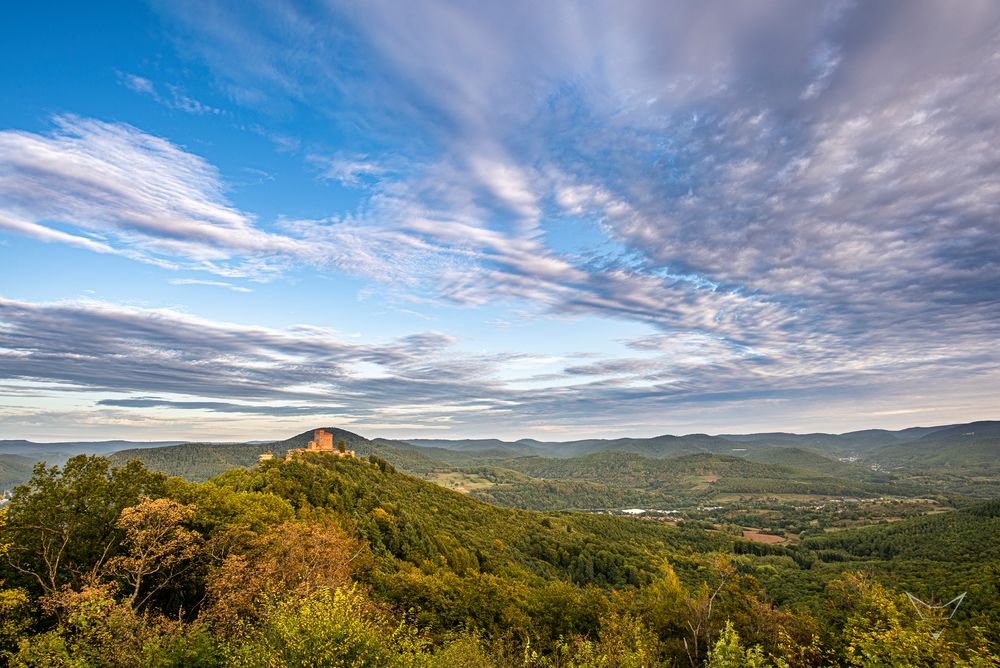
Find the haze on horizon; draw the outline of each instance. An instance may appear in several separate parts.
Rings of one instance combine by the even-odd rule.
[[[373,437],[570,439],[700,432],[847,431],[997,419],[1000,365],[1000,4],[925,2],[513,2],[207,2],[154,0],[148,4],[8,3],[0,11],[5,105],[0,106],[0,438],[55,440],[281,439],[321,424]]]

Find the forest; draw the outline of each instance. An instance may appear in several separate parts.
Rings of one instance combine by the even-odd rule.
[[[224,471],[199,482],[154,471],[135,459],[77,455],[58,468],[39,464],[0,513],[0,656],[10,666],[463,666],[526,667],[755,666],[1000,666],[1000,505],[994,500],[958,499],[947,510],[920,508],[891,522],[848,524],[778,544],[751,542],[723,524],[694,516],[669,522],[607,514],[500,507],[402,472],[388,457],[372,454],[355,460],[312,454]],[[906,591],[933,605],[968,592],[959,608],[937,610],[910,603]],[[684,476],[703,470],[705,462],[683,463]],[[729,467],[776,466],[723,460]],[[519,468],[546,467],[556,465],[532,460]]]

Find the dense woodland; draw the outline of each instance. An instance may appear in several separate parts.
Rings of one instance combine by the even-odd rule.
[[[524,510],[493,505],[396,470],[396,463],[374,454],[358,460],[312,455],[226,471],[201,483],[152,471],[139,462],[80,455],[59,468],[39,465],[3,511],[0,532],[0,652],[14,666],[801,666],[1000,666],[1000,502],[962,499],[928,514],[926,505],[893,522],[817,530],[781,544],[752,543],[722,524],[693,517],[672,523],[592,513]],[[752,474],[762,465],[774,481],[787,473],[773,464],[701,455],[654,479],[654,487],[730,466]],[[969,592],[954,618],[910,605],[905,590],[932,602]],[[503,470],[522,476],[558,464],[533,459]],[[781,516],[764,498],[754,498],[744,514]],[[400,460],[412,468],[423,461],[411,452]]]

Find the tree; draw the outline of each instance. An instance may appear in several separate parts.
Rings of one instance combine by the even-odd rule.
[[[125,533],[124,542],[126,553],[111,560],[109,569],[120,576],[129,588],[128,603],[135,608],[140,608],[156,593],[189,570],[195,563],[195,558],[203,541],[201,534],[184,527],[194,516],[194,507],[181,504],[171,499],[151,499],[145,498],[138,505],[123,509],[116,526]]]
[[[77,668],[85,666],[152,668],[212,667],[224,665],[208,630],[201,624],[188,624],[153,613],[140,613],[126,603],[115,599],[116,586],[107,583],[85,585],[79,592],[65,588],[47,601],[62,610],[62,621],[49,631],[23,639],[12,662],[12,666],[47,668],[54,667]]]
[[[208,582],[209,607],[207,614],[218,629],[237,629],[243,622],[256,620],[272,606],[285,599],[306,597],[318,590],[350,587],[352,571],[366,564],[369,557],[367,548],[332,523],[288,522],[277,527],[269,533],[253,540],[242,552],[229,555],[221,565],[212,572]]]
[[[709,653],[706,668],[765,668],[769,665],[759,645],[751,648],[744,648],[740,638],[731,622],[727,621],[725,627]]]
[[[686,598],[686,623],[691,643],[685,637],[684,644],[691,666],[697,665],[703,650],[710,651],[712,646],[712,617],[717,598],[731,579],[736,576],[736,570],[727,555],[720,553],[710,558],[710,567],[717,577],[717,584],[711,588],[707,582],[703,583],[696,596]]]
[[[935,635],[933,626],[919,617],[905,599],[887,589],[877,582],[861,574],[848,574],[829,587],[829,603],[834,607],[847,612],[847,618],[841,633],[845,645],[843,651],[847,665],[862,668],[875,668],[881,666],[892,666],[902,668],[963,667],[988,667],[1000,664],[997,657],[991,655],[984,638],[976,635],[966,639],[963,647],[950,642],[946,634]]]
[[[32,479],[26,484],[16,488],[9,507],[7,522],[0,539],[10,545],[7,557],[9,564],[44,595],[50,596],[66,585],[79,589],[85,582],[94,580],[110,558],[118,554],[124,532],[116,523],[123,509],[137,504],[142,497],[157,497],[163,494],[166,479],[163,475],[147,471],[139,462],[133,461],[123,467],[112,468],[109,460],[101,457],[81,455],[69,460],[61,470],[57,467],[48,468],[42,463],[35,466]]]
[[[293,666],[355,666],[359,668],[415,668],[435,665],[425,640],[410,626],[394,622],[375,607],[358,591],[322,588],[303,598],[288,599],[269,609],[258,624],[247,630],[247,634],[228,646],[228,665],[248,667]]]
[[[4,658],[16,645],[18,640],[30,626],[29,601],[26,591],[20,588],[4,588],[4,581],[0,578],[0,665]],[[0,509],[0,529],[4,526],[6,519],[6,509]],[[4,543],[0,543],[0,558],[4,557],[10,545]]]

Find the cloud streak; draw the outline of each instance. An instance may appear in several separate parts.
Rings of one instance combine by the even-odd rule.
[[[472,353],[462,350],[450,336],[430,331],[376,344],[344,340],[331,330],[305,326],[277,329],[213,321],[166,309],[144,309],[91,301],[40,304],[0,299],[0,377],[58,402],[76,403],[97,395],[93,410],[108,420],[138,420],[145,416],[178,414],[271,417],[312,423],[321,416],[365,431],[367,425],[381,425],[383,429],[449,428],[464,433],[505,425],[505,433],[539,433],[554,425],[621,433],[625,424],[659,430],[670,410],[710,416],[738,404],[766,412],[769,406],[795,401],[800,405],[822,402],[824,412],[862,398],[898,396],[932,371],[939,388],[949,388],[953,399],[983,397],[963,385],[971,373],[990,381],[998,380],[990,352],[965,350],[960,358],[944,349],[927,359],[873,358],[865,354],[830,365],[822,349],[784,358],[765,358],[748,351],[735,355],[724,341],[694,337],[682,340],[663,335],[628,342],[637,355],[624,358],[594,357],[582,364],[518,352]],[[25,410],[0,407],[0,423],[12,424],[25,418]],[[78,409],[49,412],[48,422],[71,419]],[[560,363],[556,372],[532,373],[532,365]]]

